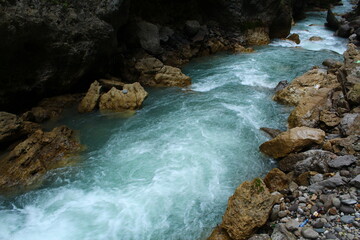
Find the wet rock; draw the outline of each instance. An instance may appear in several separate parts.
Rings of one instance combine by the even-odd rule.
[[[302,236],[307,239],[317,239],[319,237],[319,233],[318,233],[311,228],[307,227],[306,227],[302,229],[301,232]]]
[[[164,65],[161,69],[155,76],[154,79],[156,87],[157,86],[176,86],[183,87],[187,86],[191,84],[191,78],[188,76],[182,73],[180,69],[173,67]]]
[[[276,92],[281,90],[288,86],[289,82],[288,84],[288,81],[284,80],[285,81],[280,81],[274,89],[275,91]]]
[[[322,64],[330,69],[336,69],[340,68],[343,64],[342,62],[334,60],[335,59],[328,59],[324,60]]]
[[[153,54],[157,55],[162,53],[164,51],[163,50],[160,45],[160,39],[159,28],[154,24],[147,22],[143,21],[138,23],[138,30],[137,35],[139,39],[141,47],[145,50],[152,54]]]
[[[259,129],[266,133],[272,138],[274,138],[283,132],[284,131],[278,130],[280,129],[275,129],[262,127],[262,128]]]
[[[356,188],[360,188],[360,175],[358,175],[350,181],[350,184],[356,187]]]
[[[276,168],[274,168],[265,176],[264,181],[264,182],[270,191],[270,192],[279,191],[283,190],[288,188],[289,184],[289,179],[285,173],[280,170]]]
[[[283,239],[290,240],[295,240],[297,239],[294,234],[293,234],[289,231],[286,229],[285,224],[277,224],[274,229],[273,234],[272,232],[271,239],[274,240],[285,240]]]
[[[356,134],[360,135],[360,113],[346,113],[341,121],[339,126],[342,133],[347,136]]]
[[[308,39],[311,41],[321,41],[324,39],[318,36],[313,36]]]
[[[92,83],[85,97],[83,98],[78,107],[78,111],[81,113],[91,112],[92,111],[97,107],[100,97],[101,90],[101,86],[98,81],[96,81]]]
[[[245,33],[245,38],[248,46],[249,45],[254,46],[261,45],[265,45],[269,43],[270,41],[269,35],[266,30],[266,29],[260,27],[258,28],[248,29]]]
[[[232,240],[232,239],[228,234],[226,230],[218,226],[212,231],[212,233],[207,240]]]
[[[297,173],[300,173],[308,171],[316,171],[322,173],[328,172],[329,168],[327,163],[329,159],[332,159],[338,157],[333,153],[328,151],[320,150],[307,150],[309,151],[299,153],[291,154],[284,158],[279,161],[279,168],[283,171],[288,172],[296,170]]]
[[[200,27],[200,23],[196,20],[189,20],[185,22],[185,29],[184,29],[186,34],[190,37],[192,37],[196,35],[199,31],[201,26]]]
[[[327,13],[327,17],[326,19],[327,21],[326,26],[334,30],[337,30],[339,28],[340,24],[338,20],[330,9],[329,9]]]
[[[260,147],[260,151],[274,158],[284,157],[293,152],[299,151],[304,148],[310,146],[314,144],[321,144],[325,137],[325,132],[319,129],[310,128],[306,127],[296,127],[298,128],[293,128],[279,135],[275,138],[262,144]]]
[[[260,227],[265,224],[274,203],[270,193],[261,179],[257,178],[250,182],[244,182],[237,188],[233,196],[229,197],[228,205],[221,224],[222,228],[226,229],[230,237],[236,240],[249,238],[256,228]]]
[[[0,187],[1,191],[15,190],[19,188],[23,189],[31,185],[36,184],[47,171],[54,168],[66,166],[71,160],[70,156],[81,150],[81,146],[76,138],[74,131],[64,126],[54,128],[51,132],[43,132],[42,130],[38,130],[27,139],[19,144],[9,153],[0,159]]]
[[[287,39],[296,43],[296,44],[300,44],[300,38],[298,34],[294,33],[292,34],[285,39]]]
[[[109,92],[102,95],[100,99],[99,107],[101,111],[107,111],[105,110],[116,111],[135,110],[140,108],[143,102],[148,94],[144,89],[139,83],[136,82],[132,84],[125,84],[123,89],[128,91],[126,93],[113,87]]]
[[[329,159],[328,164],[330,167],[338,169],[341,168],[349,166],[356,162],[356,157],[352,155],[347,155],[343,156],[340,156],[336,158]]]

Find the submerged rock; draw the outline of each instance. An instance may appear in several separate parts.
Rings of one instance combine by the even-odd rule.
[[[81,113],[90,112],[94,110],[97,106],[100,96],[101,90],[101,86],[98,81],[96,81],[92,83],[85,97],[83,98],[78,107],[78,111]]]
[[[237,240],[248,239],[254,232],[257,228],[262,226],[266,223],[272,208],[274,201],[269,191],[264,183],[261,179],[257,178],[250,182],[244,182],[237,188],[233,196],[229,197],[228,206],[223,217],[223,221],[220,226],[227,231],[227,232],[232,239]]]
[[[306,127],[297,127],[289,130],[279,135],[275,138],[262,144],[260,147],[261,152],[274,158],[279,158],[284,157],[291,153],[299,151],[306,147],[310,146],[314,144],[321,144],[324,140],[325,136],[325,132],[319,129],[310,128]]]
[[[126,84],[123,86],[123,90],[119,90],[114,87],[108,92],[102,95],[100,99],[99,105],[99,109],[102,111],[110,110],[108,111],[117,111],[134,110],[139,109],[144,101],[148,94],[141,85],[137,82],[131,84]]]
[[[51,132],[43,132],[42,130],[38,130],[32,134],[29,138],[19,144],[9,153],[0,159],[0,190],[6,192],[11,190],[22,189],[37,183],[48,170],[59,167],[65,166],[69,163],[71,155],[75,154],[81,150],[81,146],[75,136],[74,131],[64,126],[54,128]]]
[[[300,44],[301,40],[300,42],[300,38],[298,34],[294,33],[292,34],[285,39],[295,42],[296,44]]]

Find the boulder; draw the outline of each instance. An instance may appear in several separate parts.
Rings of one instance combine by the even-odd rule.
[[[341,119],[339,116],[340,115],[336,112],[335,111],[323,110],[324,111],[320,111],[320,115],[319,118],[320,122],[324,123],[326,126],[330,127],[334,127],[338,125],[340,123]]]
[[[98,82],[99,82],[101,86],[101,90],[103,91],[107,91],[114,87],[118,89],[123,89],[123,87],[125,83],[121,82],[122,81],[118,78],[113,77],[109,79],[99,79]]]
[[[306,127],[297,127],[289,130],[279,135],[275,138],[262,144],[260,147],[260,151],[274,158],[279,158],[284,157],[291,153],[299,151],[306,147],[308,147],[314,144],[321,144],[324,140],[325,136],[325,132],[319,129],[310,128]]]
[[[185,22],[185,27],[184,29],[186,34],[190,37],[192,37],[196,35],[199,31],[201,26],[199,22],[196,20],[189,20]]]
[[[348,38],[351,34],[351,26],[350,28],[349,24],[343,24],[341,25],[340,25],[336,33],[339,37]]]
[[[161,69],[164,65],[161,61],[154,57],[149,56],[149,57],[142,58],[137,61],[134,68],[142,74],[155,74],[161,70]]]
[[[115,111],[119,112],[127,110],[134,110],[139,109],[144,101],[148,94],[141,85],[137,82],[131,84],[124,84],[123,90],[119,90],[113,87],[110,91],[102,95],[100,99],[99,107],[101,111]]]
[[[270,38],[268,32],[265,30],[267,29],[261,28],[260,27],[258,28],[248,29],[245,33],[245,38],[248,46],[249,45],[265,45],[270,43]]]
[[[277,92],[283,89],[289,85],[288,81],[284,80],[285,81],[280,81],[274,89],[276,93]]]
[[[270,192],[280,191],[288,188],[290,180],[285,173],[278,169],[279,168],[274,168],[266,175],[264,179],[264,183],[265,183]]]
[[[266,133],[272,138],[274,138],[283,132],[284,131],[282,131],[278,129],[268,128],[263,127],[261,128],[260,129],[260,130]]]
[[[37,183],[46,172],[51,169],[66,166],[71,160],[71,156],[81,150],[81,146],[76,137],[74,131],[64,126],[54,128],[51,132],[43,132],[42,130],[38,130],[32,134],[29,138],[19,144],[9,153],[4,156],[0,159],[0,190],[6,192],[24,188]]]
[[[360,113],[348,113],[346,114],[345,114],[340,123],[339,127],[343,135],[347,136],[352,135],[360,135]]]
[[[324,39],[318,36],[313,36],[308,39],[311,41],[321,41]]]
[[[289,172],[294,171],[298,175],[310,171],[314,171],[322,173],[325,173],[329,171],[328,161],[330,161],[338,157],[332,152],[321,150],[307,150],[309,151],[293,154],[291,154],[284,158],[279,161],[279,167],[282,171]]]
[[[340,68],[343,64],[342,62],[334,60],[335,59],[328,59],[324,60],[322,64],[330,69],[336,69]]]
[[[80,103],[78,107],[78,112],[82,113],[91,112],[97,107],[99,101],[101,90],[101,86],[98,81],[96,81],[92,83],[88,91],[85,96]]]
[[[339,28],[340,24],[338,20],[334,14],[331,10],[330,8],[327,12],[327,16],[326,20],[327,20],[326,26],[334,30],[337,30]]]
[[[278,90],[272,99],[280,103],[289,105],[296,106],[300,103],[300,100],[306,96],[316,95],[320,88],[334,88],[339,86],[336,76],[326,73],[326,71],[319,69],[313,69],[300,76],[296,78],[287,86],[283,89],[279,91]]]
[[[161,27],[159,32],[160,40],[163,42],[167,42],[174,34],[174,30],[169,27]]]
[[[343,154],[341,155],[351,154],[351,155],[355,154],[360,151],[360,136],[358,135],[352,135],[345,138],[337,138],[331,139],[327,141],[323,144],[323,149],[329,151],[333,152],[337,154]]]
[[[220,226],[227,231],[230,237],[235,240],[248,239],[254,232],[258,228],[265,224],[271,211],[274,201],[269,191],[264,183],[261,179],[257,178],[250,182],[246,181],[237,188],[233,196],[229,197],[228,205],[221,224]]]
[[[137,36],[138,36],[140,43],[141,47],[145,50],[149,52],[151,54],[158,55],[162,53],[163,51],[160,44],[160,40],[159,27],[154,24],[148,22],[142,21],[137,24],[138,28]]]
[[[330,167],[338,169],[345,167],[347,167],[351,165],[357,161],[357,158],[355,156],[351,155],[347,155],[343,156],[340,156],[336,158],[329,159],[328,164]]]
[[[176,86],[183,87],[187,86],[191,84],[191,78],[188,76],[182,73],[180,69],[173,67],[164,65],[161,69],[155,76],[154,79],[156,87],[157,86]]]
[[[296,44],[300,44],[300,38],[298,34],[294,33],[292,34],[285,39],[295,42]]]

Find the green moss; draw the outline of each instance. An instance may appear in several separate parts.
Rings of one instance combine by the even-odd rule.
[[[259,178],[255,178],[257,179],[254,179],[252,188],[259,193],[263,192],[266,189],[264,189],[262,180]]]

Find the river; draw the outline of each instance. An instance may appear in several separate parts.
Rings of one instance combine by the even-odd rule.
[[[10,198],[0,198],[0,240],[112,240],[185,240],[204,239],[209,235],[213,227],[220,223],[227,204],[227,199],[242,182],[264,174],[277,164],[259,152],[257,147],[269,138],[258,128],[269,127],[285,130],[287,117],[291,108],[277,104],[271,100],[275,87],[279,81],[290,80],[302,74],[315,65],[320,65],[325,58],[343,59],[341,55],[346,49],[346,40],[334,37],[332,32],[324,28],[326,13],[308,13],[308,18],[296,24],[291,31],[299,34],[302,41],[299,46],[289,41],[275,40],[269,46],[257,47],[253,54],[235,54],[223,53],[194,60],[183,68],[184,72],[193,78],[193,84],[188,88],[147,89],[149,95],[142,108],[132,117],[126,118],[116,114],[103,115],[98,112],[82,115],[76,114],[74,109],[69,109],[59,122],[79,131],[81,140],[87,147],[78,164],[49,172],[41,188]],[[338,12],[348,11],[351,6],[345,0],[345,5],[334,10]],[[316,42],[307,40],[312,36],[320,36],[324,40]]]

